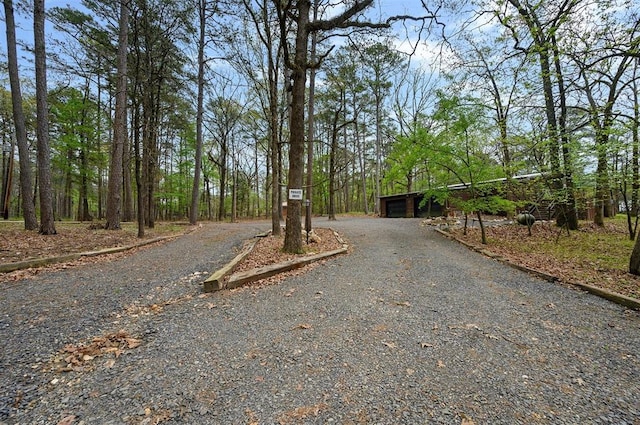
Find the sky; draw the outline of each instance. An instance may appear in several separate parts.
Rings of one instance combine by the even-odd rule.
[[[418,22],[406,21],[406,23],[396,22],[393,26],[393,32],[398,35],[399,43],[395,47],[400,51],[409,54],[413,54],[413,62],[426,62],[431,63],[439,50],[434,44],[426,40],[427,35],[425,31],[418,40]],[[408,15],[409,16],[425,16],[428,12],[422,7],[421,0],[376,0],[373,6],[366,10],[366,14],[371,22],[378,22],[383,21],[392,16]],[[337,6],[334,14],[338,13],[345,8]]]
[[[367,14],[372,20],[379,19],[385,19],[390,16],[397,15],[420,15],[424,13],[420,0],[376,0],[373,6],[367,10]],[[33,40],[33,24],[30,16],[26,16],[16,10],[15,12],[17,25],[18,39],[29,42]],[[47,10],[55,7],[61,7],[68,6],[81,8],[81,4],[80,0],[45,0],[45,7]],[[0,39],[0,48],[2,52],[6,52],[6,38],[3,30],[3,35]],[[49,22],[46,29],[47,33],[54,32],[53,26]],[[0,7],[0,19],[4,25],[4,9]],[[341,10],[338,6],[337,11]],[[18,1],[14,0],[14,4]]]
[[[384,20],[390,16],[399,15],[410,15],[419,16],[425,13],[420,0],[375,0],[374,5],[365,12],[372,22]],[[408,33],[400,23],[395,23],[394,29],[401,41],[396,47],[402,52],[415,54],[411,60],[415,63],[431,61],[437,52],[437,48],[432,45],[425,43],[423,37],[420,43],[417,43],[417,32],[412,31],[412,27]],[[33,44],[33,25],[31,17],[16,10],[15,14],[17,27],[17,38],[19,43]],[[21,61],[21,76],[28,78],[33,73],[32,54],[19,48],[18,55]],[[81,0],[45,0],[45,6],[47,10],[56,7],[63,7],[68,6],[81,8]],[[4,21],[4,8],[0,8],[0,26],[3,30],[0,36],[0,57],[6,61],[6,39]],[[45,31],[47,37],[57,38],[53,25],[47,21]],[[338,6],[334,13],[338,13],[345,8]],[[48,78],[51,83],[53,78]],[[414,24],[408,23],[409,27]]]

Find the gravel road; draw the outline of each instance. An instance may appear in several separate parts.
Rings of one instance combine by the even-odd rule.
[[[532,424],[640,424],[640,314],[574,289],[543,281],[488,259],[423,227],[418,219],[345,218],[330,223],[319,217],[313,225],[337,229],[354,246],[351,253],[330,260],[301,275],[290,277],[276,285],[202,295],[201,280],[232,258],[244,239],[269,228],[269,223],[209,224],[176,240],[140,250],[116,261],[39,274],[35,278],[0,286],[0,425],[13,424]],[[55,372],[48,361],[67,344],[78,344],[121,329],[140,342],[139,346],[87,360],[84,371]]]

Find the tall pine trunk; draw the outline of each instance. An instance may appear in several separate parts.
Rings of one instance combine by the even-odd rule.
[[[634,216],[638,214],[638,211],[640,202],[639,198],[640,186],[640,139],[639,135],[640,123],[640,99],[638,95],[638,90],[637,83],[635,78],[637,69],[637,61],[634,69],[633,92],[633,101],[634,119],[632,123],[632,184],[631,203],[632,213]]]
[[[269,127],[270,161],[272,177],[271,182],[271,213],[272,235],[277,236],[281,235],[280,218],[281,214],[280,187],[280,164],[279,160],[280,152],[278,116],[278,70],[274,62],[275,62],[271,49],[269,49],[268,58],[269,62],[268,67],[269,91]]]
[[[305,217],[305,230],[309,233],[312,229],[312,224],[311,213],[313,206],[313,153],[315,134],[314,125],[315,127],[315,84],[316,70],[313,66],[309,72],[309,91],[307,125],[307,161],[305,198],[310,205],[306,208]],[[314,32],[311,36],[311,55],[310,60],[312,64],[316,62],[317,40],[317,33]],[[319,0],[314,0],[313,9],[313,19],[316,20],[318,16]]]
[[[80,156],[80,178],[78,207],[77,216],[79,221],[91,221],[92,217],[89,210],[88,196],[89,190],[89,179],[88,175],[89,171],[89,151],[90,141],[87,132],[82,132],[82,143],[79,154]],[[83,102],[86,104],[89,98],[89,82],[87,81],[85,88]],[[85,128],[87,117],[87,109],[83,107],[81,125]]]
[[[219,195],[218,216],[218,220],[223,221],[226,217],[225,199],[226,197],[227,175],[227,160],[228,154],[227,145],[227,141],[223,140],[221,143],[220,157],[218,167],[219,165]]]
[[[36,88],[37,128],[37,158],[39,174],[41,223],[39,230],[41,234],[48,235],[56,234],[53,204],[53,195],[51,177],[51,166],[49,136],[46,67],[45,30],[45,19],[44,0],[34,0],[34,38],[35,60]]]
[[[300,0],[297,5],[297,30],[295,42],[295,56],[293,62],[290,66],[293,83],[291,97],[289,162],[288,183],[288,189],[302,189],[304,161],[304,150],[305,128],[304,130],[306,73],[308,62],[308,43],[309,33],[308,29],[310,6],[310,0]],[[302,253],[301,212],[302,200],[288,199],[284,248],[284,252],[295,253]]]
[[[336,169],[336,158],[338,147],[338,119],[343,110],[337,109],[334,113],[332,123],[331,140],[329,158],[329,190],[328,219],[332,221],[336,221],[336,204],[335,200],[336,194],[336,180],[337,176]]]
[[[191,196],[191,205],[189,219],[190,225],[196,225],[198,217],[202,160],[203,132],[204,96],[204,82],[205,62],[204,57],[206,21],[206,6],[207,2],[204,0],[198,0],[199,29],[198,52],[197,99],[196,124],[196,139],[194,173],[194,177]]]
[[[11,94],[16,141],[18,146],[20,173],[20,188],[25,230],[34,230],[38,228],[35,206],[32,196],[33,191],[31,163],[28,144],[18,67],[14,13],[12,0],[4,0],[4,6],[6,26],[8,70],[9,74],[11,90]]]
[[[121,229],[120,218],[122,187],[123,159],[123,151],[127,134],[127,62],[128,40],[128,23],[129,11],[127,7],[127,0],[121,0],[120,5],[119,31],[117,61],[116,99],[113,137],[109,175],[107,199],[106,224],[105,228],[111,230]]]

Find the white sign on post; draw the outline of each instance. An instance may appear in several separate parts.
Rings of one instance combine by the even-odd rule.
[[[303,198],[303,190],[301,189],[289,189],[289,200],[302,200]]]

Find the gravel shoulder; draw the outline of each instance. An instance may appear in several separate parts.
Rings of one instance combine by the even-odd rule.
[[[268,223],[212,224],[168,243],[147,248],[113,262],[39,274],[33,278],[0,287],[0,338],[5,344],[0,356],[0,423],[17,424],[158,424],[249,424],[346,423],[525,424],[640,423],[640,314],[572,288],[543,281],[487,258],[420,226],[420,219],[345,218],[330,224],[352,245],[352,252],[274,285],[201,294],[201,284],[206,275],[233,257],[243,240],[269,228]],[[49,360],[67,344],[77,344],[121,329],[141,344],[87,360],[87,367],[67,372],[52,370]],[[319,218],[313,225],[325,226]]]

